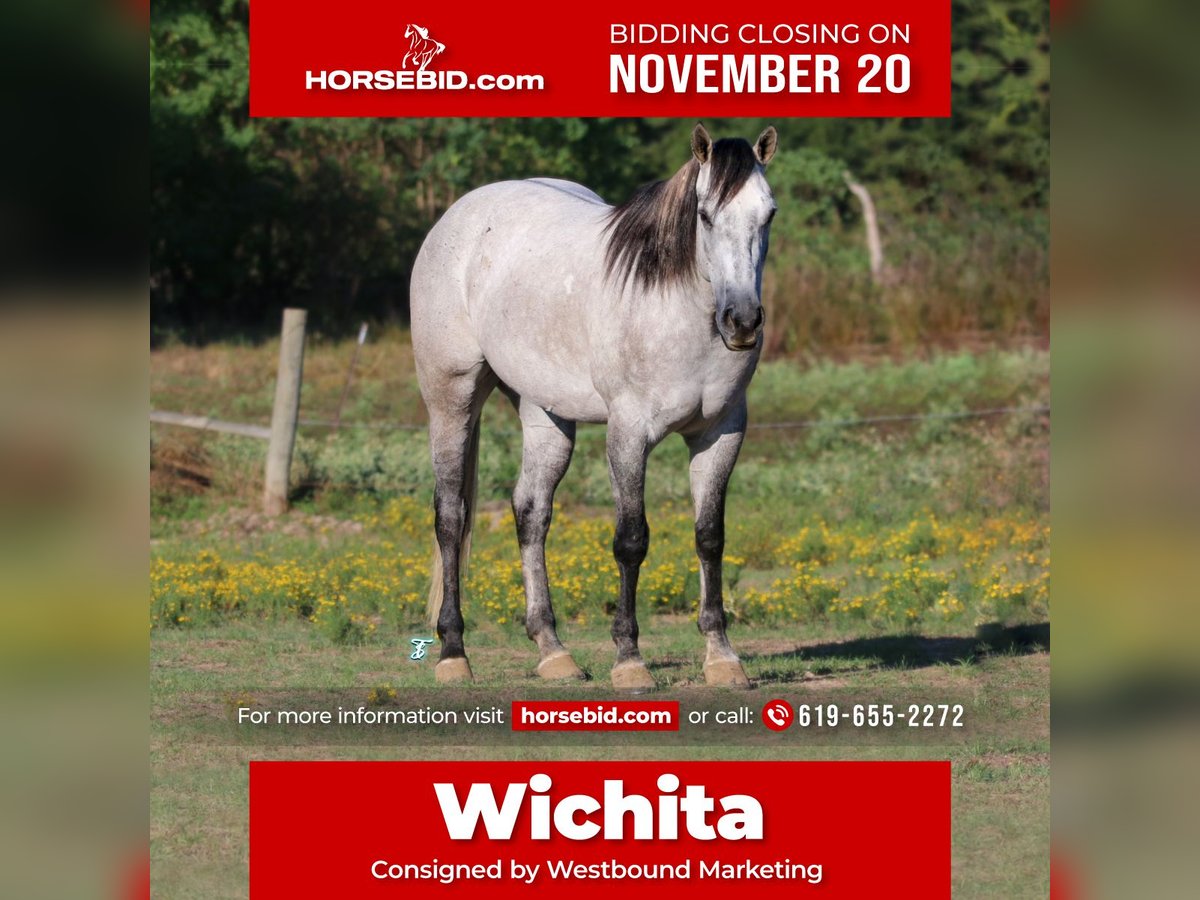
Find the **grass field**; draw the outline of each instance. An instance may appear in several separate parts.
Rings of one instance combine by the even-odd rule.
[[[468,647],[478,681],[470,690],[436,692],[429,663],[408,661],[409,638],[428,634],[422,618],[430,549],[430,478],[423,431],[356,428],[304,430],[293,471],[297,508],[280,521],[255,514],[263,448],[255,441],[155,428],[152,451],[152,847],[156,895],[182,897],[242,896],[246,889],[246,761],[252,758],[942,758],[953,762],[955,896],[1046,896],[1048,883],[1049,643],[1048,416],[1031,409],[1048,402],[1048,356],[1040,350],[1022,349],[907,360],[810,364],[782,360],[763,365],[751,392],[752,422],[813,424],[751,430],[730,490],[726,571],[732,638],[755,685],[748,697],[706,689],[701,674],[703,643],[693,624],[698,585],[687,498],[686,451],[677,439],[655,450],[647,482],[652,551],[643,570],[640,610],[643,650],[665,696],[691,706],[787,699],[793,703],[962,703],[968,727],[958,731],[856,729],[682,733],[674,743],[654,735],[569,741],[438,735],[419,744],[352,733],[248,736],[230,727],[230,709],[251,702],[455,703],[498,702],[521,696],[609,697],[608,607],[615,593],[602,429],[581,429],[577,454],[561,491],[547,556],[563,636],[593,680],[567,688],[547,686],[530,676],[537,656],[522,629],[519,560],[507,499],[520,457],[514,416],[497,398],[488,408],[481,461],[481,509],[467,593]],[[152,407],[260,422],[269,414],[275,347],[168,348],[151,354]],[[367,347],[342,418],[348,423],[422,423],[407,344],[392,335]],[[350,344],[315,342],[307,355],[302,416],[328,419],[341,392]],[[947,418],[947,414],[1004,406],[1028,411],[980,418]],[[848,425],[846,420],[892,414],[927,416],[916,421]]]

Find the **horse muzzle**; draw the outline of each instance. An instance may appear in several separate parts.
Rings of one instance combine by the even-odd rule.
[[[761,304],[756,304],[748,311],[735,310],[732,306],[725,309],[717,318],[716,326],[724,344],[730,351],[749,351],[758,346],[765,315]]]

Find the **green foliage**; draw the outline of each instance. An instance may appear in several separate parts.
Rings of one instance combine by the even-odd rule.
[[[315,329],[339,332],[356,326],[361,316],[394,317],[404,313],[409,268],[425,232],[453,201],[472,188],[501,178],[543,173],[627,188],[652,175],[631,151],[655,132],[655,126],[631,120],[518,119],[249,119],[248,112],[247,51],[248,3],[225,0],[204,3],[181,0],[154,5],[151,40],[152,203],[152,311],[157,337],[173,333],[196,341],[239,334],[257,335],[273,328],[284,304],[307,306]]]
[[[664,119],[249,119],[247,92],[248,3],[243,0],[166,0],[153,6],[150,53],[152,318],[156,340],[172,335],[193,341],[271,333],[285,304],[307,306],[313,328],[330,334],[351,331],[362,318],[404,319],[410,266],[425,232],[449,205],[473,187],[503,178],[548,175],[583,181],[610,200],[621,200],[640,182],[668,175],[687,159],[689,121]],[[786,351],[868,342],[908,343],[963,331],[1044,332],[1047,326],[1048,12],[1037,0],[961,0],[953,3],[953,115],[945,119],[785,119],[777,121],[781,147],[770,176],[780,200],[766,282],[770,349]],[[878,208],[889,278],[882,286],[870,281],[863,244],[861,208],[846,188],[843,171],[869,187]],[[754,136],[767,120],[709,119],[711,133]]]

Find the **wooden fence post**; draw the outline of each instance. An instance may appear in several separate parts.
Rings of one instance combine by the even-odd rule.
[[[272,517],[287,512],[289,475],[296,434],[302,378],[306,310],[289,308],[284,310],[281,337],[280,354],[266,463],[264,489],[264,512]]]

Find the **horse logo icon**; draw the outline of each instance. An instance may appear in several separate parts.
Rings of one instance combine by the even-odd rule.
[[[408,24],[405,33],[405,37],[410,39],[409,51],[404,55],[403,64],[406,69],[410,59],[416,65],[418,71],[424,71],[431,60],[445,50],[445,45],[429,37],[428,29],[415,24]]]

